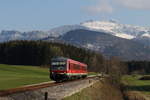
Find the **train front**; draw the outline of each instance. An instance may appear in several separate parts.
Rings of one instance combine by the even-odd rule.
[[[58,82],[59,81],[67,80],[67,73],[66,75],[67,71],[67,59],[63,58],[53,58],[51,61],[50,73],[50,77],[53,81],[54,80]]]

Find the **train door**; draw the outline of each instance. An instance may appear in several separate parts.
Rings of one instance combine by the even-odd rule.
[[[66,62],[68,63],[68,67],[67,65],[68,71],[66,72],[71,73],[72,72],[71,65],[70,61]]]

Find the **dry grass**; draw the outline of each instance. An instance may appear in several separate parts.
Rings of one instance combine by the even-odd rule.
[[[150,80],[148,80],[149,76],[150,75],[143,75],[145,76],[139,75],[126,75],[125,77],[124,75],[122,82],[124,85],[124,92],[125,90],[124,95],[126,99],[127,100],[150,100]]]
[[[73,95],[64,99],[65,100],[123,100],[123,97],[119,89],[118,89],[110,84],[109,83],[109,82],[105,80],[106,81],[101,81],[96,83],[90,87],[89,87],[85,89],[80,92]]]
[[[128,91],[124,93],[125,98],[127,99],[125,100],[150,100],[150,99],[141,93],[142,92],[136,91]]]

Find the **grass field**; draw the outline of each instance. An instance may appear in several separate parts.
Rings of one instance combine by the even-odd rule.
[[[92,72],[88,72],[88,75],[98,75],[100,73]]]
[[[139,78],[143,76],[140,75],[128,75],[123,77],[123,82],[126,86],[126,89],[130,91],[139,91],[145,94],[150,95],[150,80],[139,80]]]
[[[30,66],[14,65],[10,65],[0,64],[0,90],[2,90],[12,88],[18,87],[20,86],[34,84],[44,82],[50,81],[49,74],[49,69],[47,68],[43,68],[36,66]],[[90,72],[90,73],[87,74],[89,75],[94,75],[98,74],[94,72]]]
[[[24,66],[8,65],[0,64],[0,90],[8,89],[9,88],[13,88],[25,85],[33,84],[43,82],[50,81],[49,76],[49,69],[47,68],[42,68],[34,66]]]

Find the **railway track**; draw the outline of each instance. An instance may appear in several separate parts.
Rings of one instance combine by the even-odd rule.
[[[6,96],[12,94],[23,92],[28,91],[38,90],[38,89],[50,87],[59,85],[68,83],[78,81],[84,80],[97,77],[99,76],[90,76],[84,79],[73,80],[59,83],[53,82],[55,81],[41,83],[39,84],[28,85],[16,88],[4,90],[0,90],[0,96],[3,97],[1,96]]]

